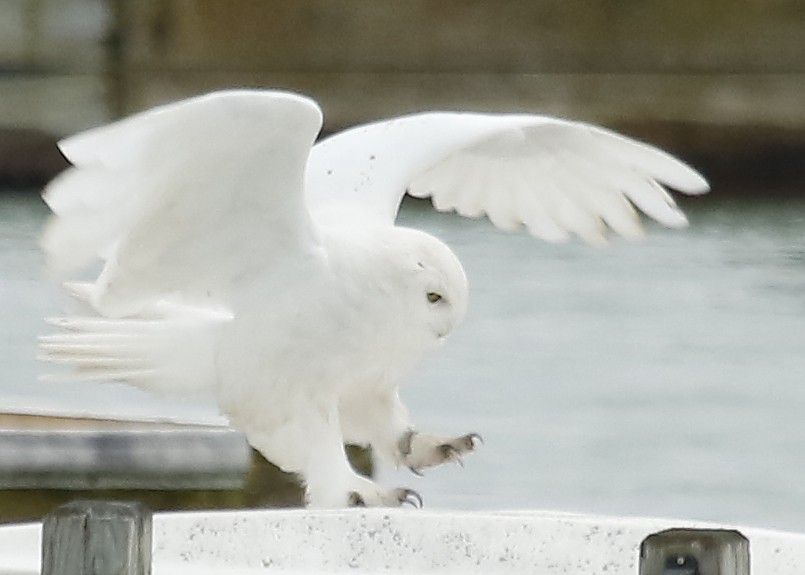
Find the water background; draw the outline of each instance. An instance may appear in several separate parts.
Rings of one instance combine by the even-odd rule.
[[[534,508],[604,513],[670,516],[805,530],[805,201],[794,199],[730,200],[716,197],[684,204],[692,222],[689,230],[671,231],[650,224],[648,240],[636,243],[615,240],[608,249],[593,249],[579,243],[548,245],[523,234],[497,232],[486,222],[438,214],[416,203],[406,207],[402,222],[430,231],[449,243],[464,263],[472,289],[468,317],[439,353],[419,367],[401,393],[420,428],[447,433],[481,432],[486,442],[478,453],[469,457],[463,470],[454,465],[427,471],[424,478],[383,469],[380,480],[403,483],[420,491],[429,507],[473,509]],[[34,191],[0,193],[0,404],[10,408],[208,419],[216,417],[209,405],[158,402],[132,390],[109,386],[91,388],[37,382],[34,340],[45,328],[40,318],[58,312],[65,300],[44,274],[35,240],[47,212]]]

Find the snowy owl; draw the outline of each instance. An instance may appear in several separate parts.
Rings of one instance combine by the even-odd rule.
[[[416,471],[448,461],[459,461],[479,445],[477,433],[448,437],[417,431],[398,395],[398,386],[421,357],[438,347],[465,314],[469,293],[463,268],[449,247],[431,235],[394,224],[403,194],[431,198],[436,210],[487,218],[504,230],[523,226],[536,237],[560,243],[575,235],[592,244],[605,243],[608,230],[630,239],[643,234],[636,208],[670,228],[688,223],[663,186],[691,195],[707,192],[707,182],[694,170],[658,149],[592,125],[536,115],[432,112],[409,115],[352,128],[315,143],[322,124],[322,111],[312,99],[284,91],[234,90],[217,92],[162,106],[60,141],[61,150],[73,165],[48,185],[43,196],[53,212],[41,239],[51,268],[62,273],[76,271],[98,258],[105,263],[95,282],[64,284],[82,304],[82,312],[50,320],[61,330],[40,340],[41,358],[68,366],[70,377],[85,381],[119,381],[159,394],[212,393],[222,413],[268,460],[303,479],[309,506],[388,506],[422,502],[412,489],[384,487],[354,472],[345,455],[344,442],[369,444],[382,459]]]

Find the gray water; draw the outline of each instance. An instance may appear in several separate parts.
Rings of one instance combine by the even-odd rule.
[[[576,243],[554,247],[521,234],[499,232],[483,221],[470,221],[409,205],[402,222],[431,231],[449,243],[464,263],[472,287],[469,317],[440,351],[412,375],[402,394],[420,428],[449,433],[480,431],[486,442],[462,469],[452,466],[431,470],[421,479],[404,472],[383,472],[382,480],[400,482],[419,490],[429,507],[474,509],[537,508],[603,513],[653,515],[745,523],[805,531],[805,285],[805,202],[794,200],[741,202],[713,199],[685,204],[692,223],[688,230],[672,231],[650,225],[646,242],[614,241],[608,249],[595,249]],[[40,317],[56,312],[63,301],[52,283],[43,278],[35,237],[47,212],[33,193],[0,196],[0,362],[0,401],[115,411],[205,412],[210,406],[160,405],[134,391],[37,383],[33,339],[43,328]]]

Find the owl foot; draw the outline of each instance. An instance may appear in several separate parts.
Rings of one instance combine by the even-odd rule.
[[[482,437],[476,433],[469,433],[460,437],[450,438],[417,432],[412,430],[406,433],[399,439],[398,446],[401,461],[415,474],[422,475],[421,470],[425,468],[451,461],[463,466],[463,457],[476,449],[477,445],[483,443]]]
[[[415,508],[421,508],[423,504],[421,496],[414,490],[407,488],[399,488],[387,489],[369,480],[365,480],[357,488],[349,493],[347,503],[349,507],[396,507],[404,505],[409,505]]]

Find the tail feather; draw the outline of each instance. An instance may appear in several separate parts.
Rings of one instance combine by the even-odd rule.
[[[167,396],[181,394],[186,396],[189,392],[184,392],[169,390],[162,390],[156,391],[150,386],[140,382],[151,381],[159,377],[159,373],[154,370],[132,370],[128,371],[112,370],[100,370],[96,369],[91,371],[87,370],[81,370],[80,377],[64,372],[51,372],[40,375],[38,379],[45,382],[63,382],[102,383],[119,382],[134,386],[144,390]],[[201,394],[201,389],[195,391]]]
[[[213,392],[217,381],[215,362],[217,343],[222,323],[232,317],[219,311],[190,307],[164,301],[148,310],[148,318],[124,318],[116,319],[86,315],[79,315],[49,318],[48,323],[60,329],[58,333],[41,336],[39,340],[39,359],[67,370],[47,374],[41,379],[91,382],[108,381],[121,382],[162,395],[183,395]],[[92,292],[81,284],[71,290],[82,299]]]
[[[141,347],[136,350],[129,349],[121,350],[120,346],[100,344],[83,344],[52,342],[40,342],[40,350],[42,354],[39,358],[55,364],[68,365],[86,369],[119,370],[146,368],[149,364],[146,358],[147,349]]]

